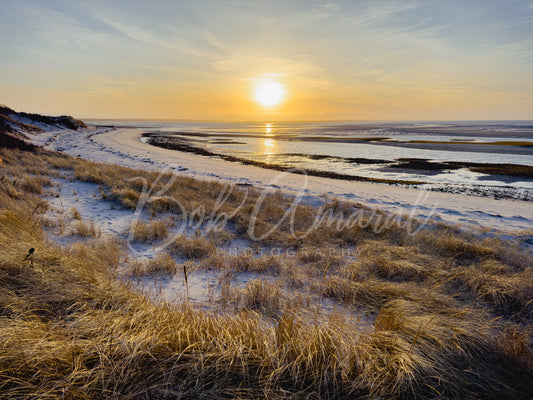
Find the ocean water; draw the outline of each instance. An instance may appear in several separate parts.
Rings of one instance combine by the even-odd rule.
[[[506,193],[505,197],[528,198],[533,195],[533,178],[530,174],[516,175],[473,172],[466,163],[493,164],[509,164],[519,166],[533,166],[533,121],[416,122],[262,122],[244,123],[173,121],[101,121],[90,121],[95,124],[137,129],[156,138],[186,146],[190,150],[203,149],[213,153],[289,168],[299,168],[368,178],[422,182],[433,189],[461,192],[474,191],[492,193],[499,191]],[[457,163],[451,166],[443,163]]]

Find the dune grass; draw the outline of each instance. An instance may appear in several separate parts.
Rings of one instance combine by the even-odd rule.
[[[218,252],[216,239],[209,237],[209,215],[223,189],[222,184],[165,176],[161,179],[154,173],[95,163],[45,151],[29,152],[1,149],[0,154],[0,391],[2,398],[56,398],[79,399],[124,398],[192,398],[432,399],[528,399],[533,385],[533,284],[531,252],[497,239],[486,239],[443,224],[430,225],[412,237],[399,225],[376,230],[380,218],[362,212],[362,223],[339,227],[324,220],[305,236],[317,211],[311,206],[299,205],[293,221],[277,222],[292,200],[277,192],[267,196],[257,217],[256,236],[272,230],[274,234],[252,243],[256,250],[278,248],[289,251],[278,255],[230,255]],[[267,273],[279,277],[278,281],[252,280],[240,292],[226,292],[227,298],[240,304],[237,312],[216,314],[196,310],[187,303],[155,303],[116,278],[116,270],[127,256],[123,244],[115,238],[99,238],[61,247],[47,239],[45,219],[47,204],[39,195],[49,184],[47,177],[64,170],[72,170],[76,179],[99,184],[104,197],[122,207],[136,209],[144,182],[161,190],[170,182],[167,194],[145,205],[154,218],[168,212],[184,219],[181,206],[192,217],[187,222],[198,235],[177,238],[169,249],[171,255],[188,258],[199,268]],[[332,313],[327,323],[318,323],[298,311],[298,306],[283,299],[283,285],[308,288],[310,293],[337,301],[339,305],[368,311],[373,317],[365,325]],[[218,236],[247,239],[251,212],[260,194],[254,191],[231,190],[218,212],[227,214],[227,229]],[[139,266],[137,274],[161,271],[171,274],[181,272],[169,254]],[[138,241],[161,241],[166,233],[149,224],[139,225]],[[325,201],[325,209],[346,215],[362,209],[359,205]],[[24,258],[32,246],[35,250],[32,267]],[[345,248],[353,249],[355,257],[345,257]]]

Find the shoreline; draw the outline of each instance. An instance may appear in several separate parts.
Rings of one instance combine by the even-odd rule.
[[[414,181],[387,179],[371,178],[354,175],[344,174],[328,171],[322,171],[310,169],[297,169],[280,165],[251,160],[245,158],[232,156],[219,153],[215,153],[205,149],[188,144],[165,141],[158,141],[149,134],[142,134],[142,137],[147,137],[151,139],[146,143],[155,146],[165,148],[170,150],[186,152],[202,156],[211,157],[216,157],[226,161],[259,167],[283,172],[288,171],[292,173],[302,173],[304,172],[312,176],[343,180],[363,182],[367,182],[387,184],[414,185],[427,183],[422,181]]]
[[[515,164],[495,163],[483,163],[452,161],[437,161],[419,158],[400,158],[392,161],[386,160],[362,158],[348,158],[335,156],[310,154],[293,153],[285,155],[292,155],[309,158],[313,160],[328,159],[336,159],[351,163],[362,164],[387,164],[382,167],[397,171],[404,170],[409,171],[413,170],[423,174],[438,171],[445,171],[463,169],[487,175],[487,178],[492,176],[510,178],[520,177],[533,178],[533,166]],[[204,148],[192,145],[180,139],[173,141],[152,133],[143,133],[142,138],[148,138],[147,143],[155,146],[172,150],[186,152],[208,157],[216,157],[228,161],[280,171],[287,171],[297,169],[305,172],[309,175],[334,179],[363,182],[367,182],[396,185],[420,185],[427,184],[436,185],[425,181],[379,178],[372,178],[363,176],[304,168],[287,167],[283,165],[258,161],[211,151]],[[511,195],[498,195],[497,198],[516,198]],[[533,197],[529,198],[521,198],[518,200],[533,201]],[[447,186],[453,187],[452,183]]]
[[[303,200],[311,204],[322,204],[326,198],[335,198],[362,204],[367,207],[397,214],[409,214],[421,218],[427,218],[431,215],[434,220],[476,228],[485,228],[504,231],[533,231],[533,208],[529,202],[511,199],[496,199],[426,190],[422,188],[413,188],[364,182],[338,180],[320,177],[283,173],[282,180],[274,181],[279,178],[280,172],[255,166],[238,164],[219,159],[157,147],[141,141],[141,132],[136,129],[94,128],[80,132],[58,132],[45,148],[52,150],[58,150],[94,161],[154,171],[173,171],[178,174],[204,180],[215,180],[219,182],[270,190],[275,189],[290,195],[302,194]]]

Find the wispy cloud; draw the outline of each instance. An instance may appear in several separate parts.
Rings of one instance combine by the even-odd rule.
[[[0,0],[2,8],[0,16],[0,52],[4,57],[0,70],[0,87],[45,83],[66,98],[69,87],[71,97],[84,92],[98,110],[97,97],[104,99],[114,92],[122,100],[138,97],[177,103],[185,110],[187,100],[198,113],[204,103],[206,110],[215,110],[217,104],[226,112],[234,106],[236,115],[244,111],[248,87],[254,79],[265,74],[275,74],[292,89],[293,107],[308,108],[307,113],[324,112],[349,113],[350,105],[370,113],[372,107],[379,113],[389,110],[421,107],[422,100],[432,96],[438,97],[444,110],[468,106],[463,99],[481,103],[481,97],[496,92],[503,99],[524,99],[524,91],[532,91],[533,51],[533,4],[530,0],[487,1],[387,0],[270,0],[196,0],[192,2],[157,0],[150,2],[122,0],[47,0]],[[525,105],[516,103],[516,108],[525,109]],[[76,82],[88,82],[83,88]],[[135,100],[127,100],[130,108]]]
[[[220,41],[213,33],[206,29],[204,29],[204,34],[206,38],[208,43],[215,48],[222,52],[226,52],[228,50],[228,46]]]
[[[209,56],[210,52],[206,47],[207,41],[203,42],[201,39],[195,38],[195,40],[188,40],[177,31],[173,29],[169,29],[164,32],[145,28],[134,23],[134,21],[122,21],[119,19],[114,19],[109,16],[102,16],[101,20],[107,24],[131,39],[145,45],[160,47],[176,50],[192,56],[201,57]]]

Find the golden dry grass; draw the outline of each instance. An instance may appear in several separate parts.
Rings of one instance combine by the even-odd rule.
[[[396,225],[380,231],[374,229],[377,220],[339,230],[322,223],[309,237],[293,239],[287,220],[273,235],[257,245],[260,250],[272,246],[293,250],[293,255],[231,255],[218,253],[215,238],[181,237],[169,248],[174,255],[197,260],[197,267],[234,271],[270,272],[285,284],[336,300],[341,305],[369,311],[373,316],[365,325],[332,316],[327,323],[315,323],[284,304],[281,282],[254,279],[239,293],[226,293],[227,298],[240,301],[239,312],[216,315],[195,310],[186,304],[153,303],[115,278],[116,270],[126,257],[124,246],[118,239],[93,241],[60,248],[48,240],[43,226],[47,204],[38,196],[39,190],[18,177],[42,176],[42,186],[54,171],[71,169],[79,179],[99,184],[107,198],[132,209],[143,187],[141,181],[128,179],[140,176],[162,188],[155,174],[85,161],[47,152],[28,153],[0,149],[0,316],[0,391],[2,398],[132,398],[302,398],[325,399],[365,398],[400,399],[528,399],[533,385],[532,316],[533,283],[531,253],[497,239],[483,239],[444,225],[431,226],[412,237]],[[171,193],[191,212],[203,204],[207,215],[215,203],[222,185],[179,178],[171,185]],[[227,237],[245,237],[247,214],[259,194],[234,192],[221,209],[226,212],[238,211],[229,221],[238,228]],[[264,204],[270,214],[259,216],[261,233],[269,230],[290,200],[276,193]],[[173,257],[165,255],[140,269],[139,273],[160,271],[178,272]],[[296,230],[304,231],[314,210],[303,205],[296,214]],[[175,202],[165,199],[146,205],[154,215],[175,209]],[[347,246],[357,246],[356,259],[345,259],[341,250]],[[30,247],[36,248],[33,268],[23,259]],[[358,207],[331,202],[331,210],[348,211]],[[154,238],[153,231],[140,237]]]
[[[152,242],[164,239],[169,235],[169,227],[170,225],[168,221],[158,220],[151,220],[147,222],[141,221],[137,221],[133,222],[131,228],[133,232],[133,240],[139,241],[144,243],[147,242]]]
[[[183,257],[190,259],[202,259],[207,257],[216,253],[216,246],[210,241],[202,237],[197,237],[189,238],[181,235],[169,246],[169,250],[171,254]]]
[[[101,236],[101,228],[94,223],[94,221],[88,221],[81,219],[75,221],[73,226],[72,235],[77,235],[83,238],[92,237],[96,238]]]
[[[147,274],[153,274],[157,272],[161,272],[173,275],[178,271],[178,267],[176,263],[172,257],[167,253],[162,253],[156,258],[152,260],[144,261],[136,260],[131,264],[133,264],[131,270],[132,275],[137,276]]]

